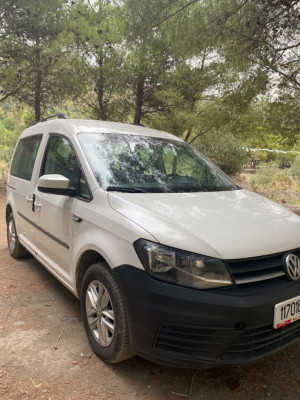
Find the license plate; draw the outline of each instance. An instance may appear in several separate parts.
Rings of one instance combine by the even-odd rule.
[[[276,304],[274,308],[274,323],[273,325],[274,329],[277,329],[287,325],[299,319],[300,319],[300,296],[297,296],[297,297],[290,299],[280,303]]]

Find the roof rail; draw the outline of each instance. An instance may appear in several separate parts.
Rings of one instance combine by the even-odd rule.
[[[48,120],[53,118],[64,119],[69,119],[69,117],[65,114],[58,113],[56,114],[51,115],[48,117],[44,118],[39,121],[40,122],[44,122]]]

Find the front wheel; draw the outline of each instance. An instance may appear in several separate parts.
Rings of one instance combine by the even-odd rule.
[[[7,220],[7,240],[9,252],[12,257],[17,258],[26,256],[28,253],[26,249],[21,245],[18,239],[15,223],[13,213],[11,212],[8,217]]]
[[[84,325],[88,338],[90,344],[94,352],[104,361],[111,363],[117,363],[126,360],[134,355],[130,348],[127,318],[124,299],[119,286],[110,269],[105,263],[96,263],[88,269],[83,279],[81,295],[81,307]]]

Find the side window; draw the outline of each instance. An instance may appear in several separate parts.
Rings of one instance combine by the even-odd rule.
[[[36,157],[42,137],[42,134],[38,135],[34,135],[20,140],[15,151],[10,170],[10,174],[19,178],[30,181],[32,174]]]
[[[68,140],[63,137],[59,136],[51,136],[49,140],[43,164],[42,171],[41,175],[50,174],[59,174],[64,176],[72,182],[73,180],[76,167],[76,158],[73,150]]]
[[[70,186],[77,187],[77,196],[86,200],[90,200],[91,196],[88,185],[84,176],[80,169],[76,159],[76,156],[70,143],[67,139],[61,136],[51,136],[49,140],[41,172],[41,175],[52,174],[59,174],[64,176],[70,180]]]

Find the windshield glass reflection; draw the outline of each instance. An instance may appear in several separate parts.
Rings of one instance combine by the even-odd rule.
[[[145,136],[116,134],[80,133],[78,138],[100,186],[107,191],[117,191],[141,193],[146,192],[188,192],[221,191],[235,190],[239,188],[223,173],[203,156],[190,146],[180,141]]]

